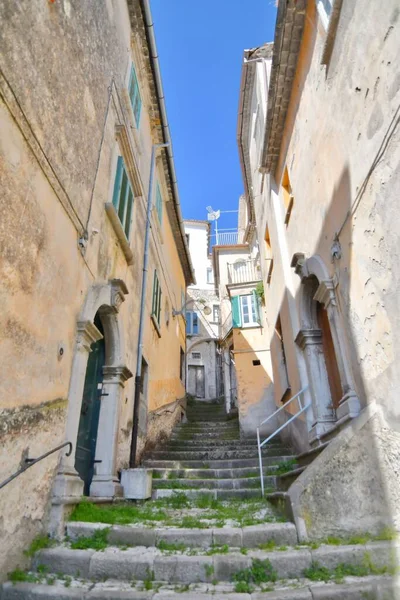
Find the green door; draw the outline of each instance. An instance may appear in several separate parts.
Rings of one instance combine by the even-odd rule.
[[[105,363],[105,347],[104,338],[92,344],[88,360],[82,402],[75,458],[75,468],[84,482],[84,494],[88,495],[91,482],[93,477],[95,454],[100,408],[100,400],[103,375],[103,367]],[[104,336],[100,319],[96,316],[94,322],[96,326]]]

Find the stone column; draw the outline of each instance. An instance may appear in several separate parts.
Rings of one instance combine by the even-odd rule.
[[[327,312],[330,325],[330,329],[334,346],[337,364],[339,372],[343,394],[336,412],[337,419],[338,421],[346,417],[357,417],[361,408],[359,399],[355,391],[355,387],[349,361],[347,357],[347,346],[343,327],[337,306],[334,281],[330,279],[321,281],[313,299],[323,304]]]
[[[95,473],[90,488],[90,496],[103,497],[112,497],[122,495],[122,488],[116,474],[116,456],[118,439],[119,415],[122,395],[125,383],[132,375],[131,371],[125,366],[106,366],[102,369],[104,375],[102,389],[101,402],[95,458]]]
[[[63,454],[54,483],[53,495],[57,497],[74,496],[82,496],[84,484],[74,467],[75,463],[75,455],[84,386],[89,353],[91,350],[91,345],[103,337],[101,333],[93,323],[88,321],[79,321],[77,327],[77,343],[72,365],[71,376],[68,397],[68,402],[66,432],[65,440],[72,442],[73,446],[72,452],[70,456]]]
[[[319,436],[332,427],[332,423],[336,422],[336,417],[332,402],[322,343],[322,332],[318,329],[301,329],[298,334],[295,341],[303,351],[307,370],[309,385],[312,401],[312,407],[313,421],[310,432],[310,443],[321,437]]]

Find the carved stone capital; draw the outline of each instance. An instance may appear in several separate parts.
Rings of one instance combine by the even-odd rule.
[[[77,345],[79,350],[90,352],[90,348],[92,344],[98,341],[104,337],[94,324],[92,321],[87,320],[85,321],[78,321],[77,328]]]
[[[321,280],[313,299],[322,304],[327,309],[329,305],[336,306],[335,284],[332,279]]]
[[[320,329],[301,329],[295,339],[295,343],[302,349],[306,348],[306,346],[313,345],[322,345],[322,333]]]
[[[125,296],[129,293],[126,285],[124,281],[120,279],[114,279],[110,281],[111,285],[111,305],[117,313],[119,312],[120,306],[125,300]]]
[[[104,366],[103,369],[104,383],[118,383],[124,385],[126,381],[132,377],[133,375],[129,368],[123,365],[118,366]]]
[[[291,261],[291,267],[294,268],[295,273],[299,276],[302,282],[309,276],[309,273],[307,267],[305,254],[300,252],[294,254]]]

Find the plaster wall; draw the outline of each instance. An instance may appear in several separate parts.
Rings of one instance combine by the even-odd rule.
[[[135,370],[145,222],[145,214],[151,147],[157,136],[150,118],[153,107],[136,35],[132,36],[126,2],[82,3],[72,0],[52,4],[36,1],[28,3],[2,2],[0,9],[2,31],[0,97],[0,178],[2,193],[0,200],[0,295],[2,302],[0,359],[5,376],[0,380],[1,424],[8,430],[15,411],[27,406],[35,410],[60,398],[67,401],[76,341],[77,322],[91,287],[115,279],[123,280],[129,290],[117,316],[122,337],[121,360],[134,374]],[[184,396],[184,384],[180,378],[180,348],[185,349],[185,330],[183,317],[172,318],[172,308],[179,307],[186,284],[170,218],[170,194],[162,161],[157,160],[156,175],[164,201],[162,224],[153,210],[145,323],[144,356],[149,365],[148,403],[150,424],[156,411]],[[45,529],[51,483],[57,461],[57,454],[10,484],[14,501],[0,527],[0,546],[7,547],[11,534],[14,541],[10,567],[35,535]],[[134,257],[130,265],[106,210],[104,205],[112,200],[116,163],[122,145],[116,142],[116,125],[124,126],[138,171],[129,244]],[[41,421],[47,425],[40,432],[30,421],[6,438],[6,468],[0,474],[0,481],[18,468],[24,451],[28,446],[35,456],[47,451],[65,437],[65,412],[56,411],[57,418]],[[127,465],[133,410],[134,380],[126,381],[119,405],[116,469]],[[130,125],[133,116],[123,103],[132,57],[135,62],[143,103],[139,130]],[[158,332],[151,318],[154,269],[157,269],[162,291],[161,315]],[[163,434],[162,419],[157,427],[149,426],[147,440],[155,443]],[[89,233],[84,257],[77,244],[85,228]],[[0,504],[8,495],[9,486],[0,492]],[[173,426],[165,419],[166,433]],[[29,489],[35,484],[40,494]]]
[[[189,235],[189,249],[195,274],[196,283],[188,287],[192,287],[211,291],[214,288],[213,267],[209,252],[209,238],[210,224],[206,222],[184,221],[185,234]],[[207,281],[207,269],[211,269],[212,273],[211,283]]]

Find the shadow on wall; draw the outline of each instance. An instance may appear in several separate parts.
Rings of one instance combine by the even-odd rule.
[[[251,345],[247,338],[249,332],[260,331],[253,329],[236,329],[234,333],[234,356],[237,384],[238,406],[240,428],[242,436],[255,438],[257,428],[261,422],[274,413],[276,409],[274,400],[273,385],[266,364],[269,360],[269,349],[265,347],[265,340],[261,342],[261,336],[257,335],[258,341],[256,347]],[[264,438],[277,430],[277,420],[275,416],[261,427],[260,432]]]
[[[301,328],[313,331],[312,335],[295,338],[300,349],[298,369],[307,373],[313,403],[312,410],[307,416],[308,429],[315,428],[318,420],[326,428],[336,426],[335,437],[328,446],[292,485],[289,491],[293,512],[301,539],[321,539],[331,535],[348,536],[355,533],[366,532],[378,534],[386,527],[392,528],[399,525],[400,480],[398,472],[398,460],[400,445],[400,435],[390,427],[381,406],[373,402],[368,406],[364,383],[360,369],[360,336],[366,335],[366,331],[354,331],[352,314],[357,311],[357,303],[364,300],[359,278],[354,278],[357,265],[353,257],[355,223],[352,216],[351,178],[350,171],[346,167],[334,189],[314,253],[322,259],[327,269],[329,280],[334,282],[333,289],[324,297],[317,293],[318,302],[307,293],[308,278],[301,273],[303,280],[295,299]],[[342,411],[347,399],[351,399],[348,416],[356,416],[349,422]],[[329,433],[315,437],[315,445],[332,438]],[[354,415],[357,397],[360,402],[361,415]],[[299,424],[287,428],[294,435],[298,433]],[[311,360],[316,347],[319,357],[318,362]],[[356,257],[358,262],[360,251],[358,247]],[[295,252],[303,251],[300,246]],[[340,238],[335,240],[336,232]],[[317,319],[310,323],[311,317]]]

